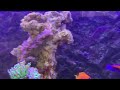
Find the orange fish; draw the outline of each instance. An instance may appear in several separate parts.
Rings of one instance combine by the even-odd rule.
[[[108,64],[106,67],[107,70],[110,70],[116,72],[120,72],[120,65],[118,64],[119,65],[116,64],[112,65]]]
[[[91,77],[84,72],[81,72],[77,75],[75,75],[76,79],[90,79]]]
[[[120,69],[120,65],[112,65],[113,69],[114,68]]]

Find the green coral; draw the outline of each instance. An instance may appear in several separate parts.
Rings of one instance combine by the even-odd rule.
[[[26,65],[25,66],[25,61],[23,61],[19,63],[15,65],[13,65],[15,66],[8,70],[8,72],[9,74],[11,79],[25,79],[27,74],[28,69],[31,65],[31,63],[29,63]]]

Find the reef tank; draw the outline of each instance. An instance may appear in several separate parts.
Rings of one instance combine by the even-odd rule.
[[[0,79],[120,79],[120,11],[0,11],[0,23],[1,21],[0,28]]]

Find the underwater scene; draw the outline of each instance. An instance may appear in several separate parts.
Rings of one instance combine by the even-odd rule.
[[[120,11],[0,11],[0,69],[0,79],[120,79]]]

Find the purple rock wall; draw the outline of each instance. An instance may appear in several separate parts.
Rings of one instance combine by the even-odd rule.
[[[119,17],[120,12],[110,11],[105,12],[101,11],[102,12],[88,11],[71,11],[73,19],[73,21],[71,24],[67,25],[67,28],[72,32],[74,39],[74,43],[70,45],[65,45],[60,46],[56,54],[56,58],[58,62],[58,64],[56,70],[58,73],[57,79],[74,79],[76,74],[82,71],[86,72],[89,75],[94,79],[110,79],[114,78],[115,79],[120,78],[120,73],[108,71],[104,67],[108,64],[119,64],[120,62],[120,15]],[[16,57],[12,56],[10,53],[11,50],[16,47],[20,44],[25,40],[26,40],[28,36],[26,32],[23,31],[20,27],[20,20],[27,14],[32,11],[21,12],[23,11],[18,12],[8,11],[0,12],[0,13],[0,23],[1,21],[0,28],[0,79],[8,79],[9,77],[7,70],[15,64],[17,63]]]

